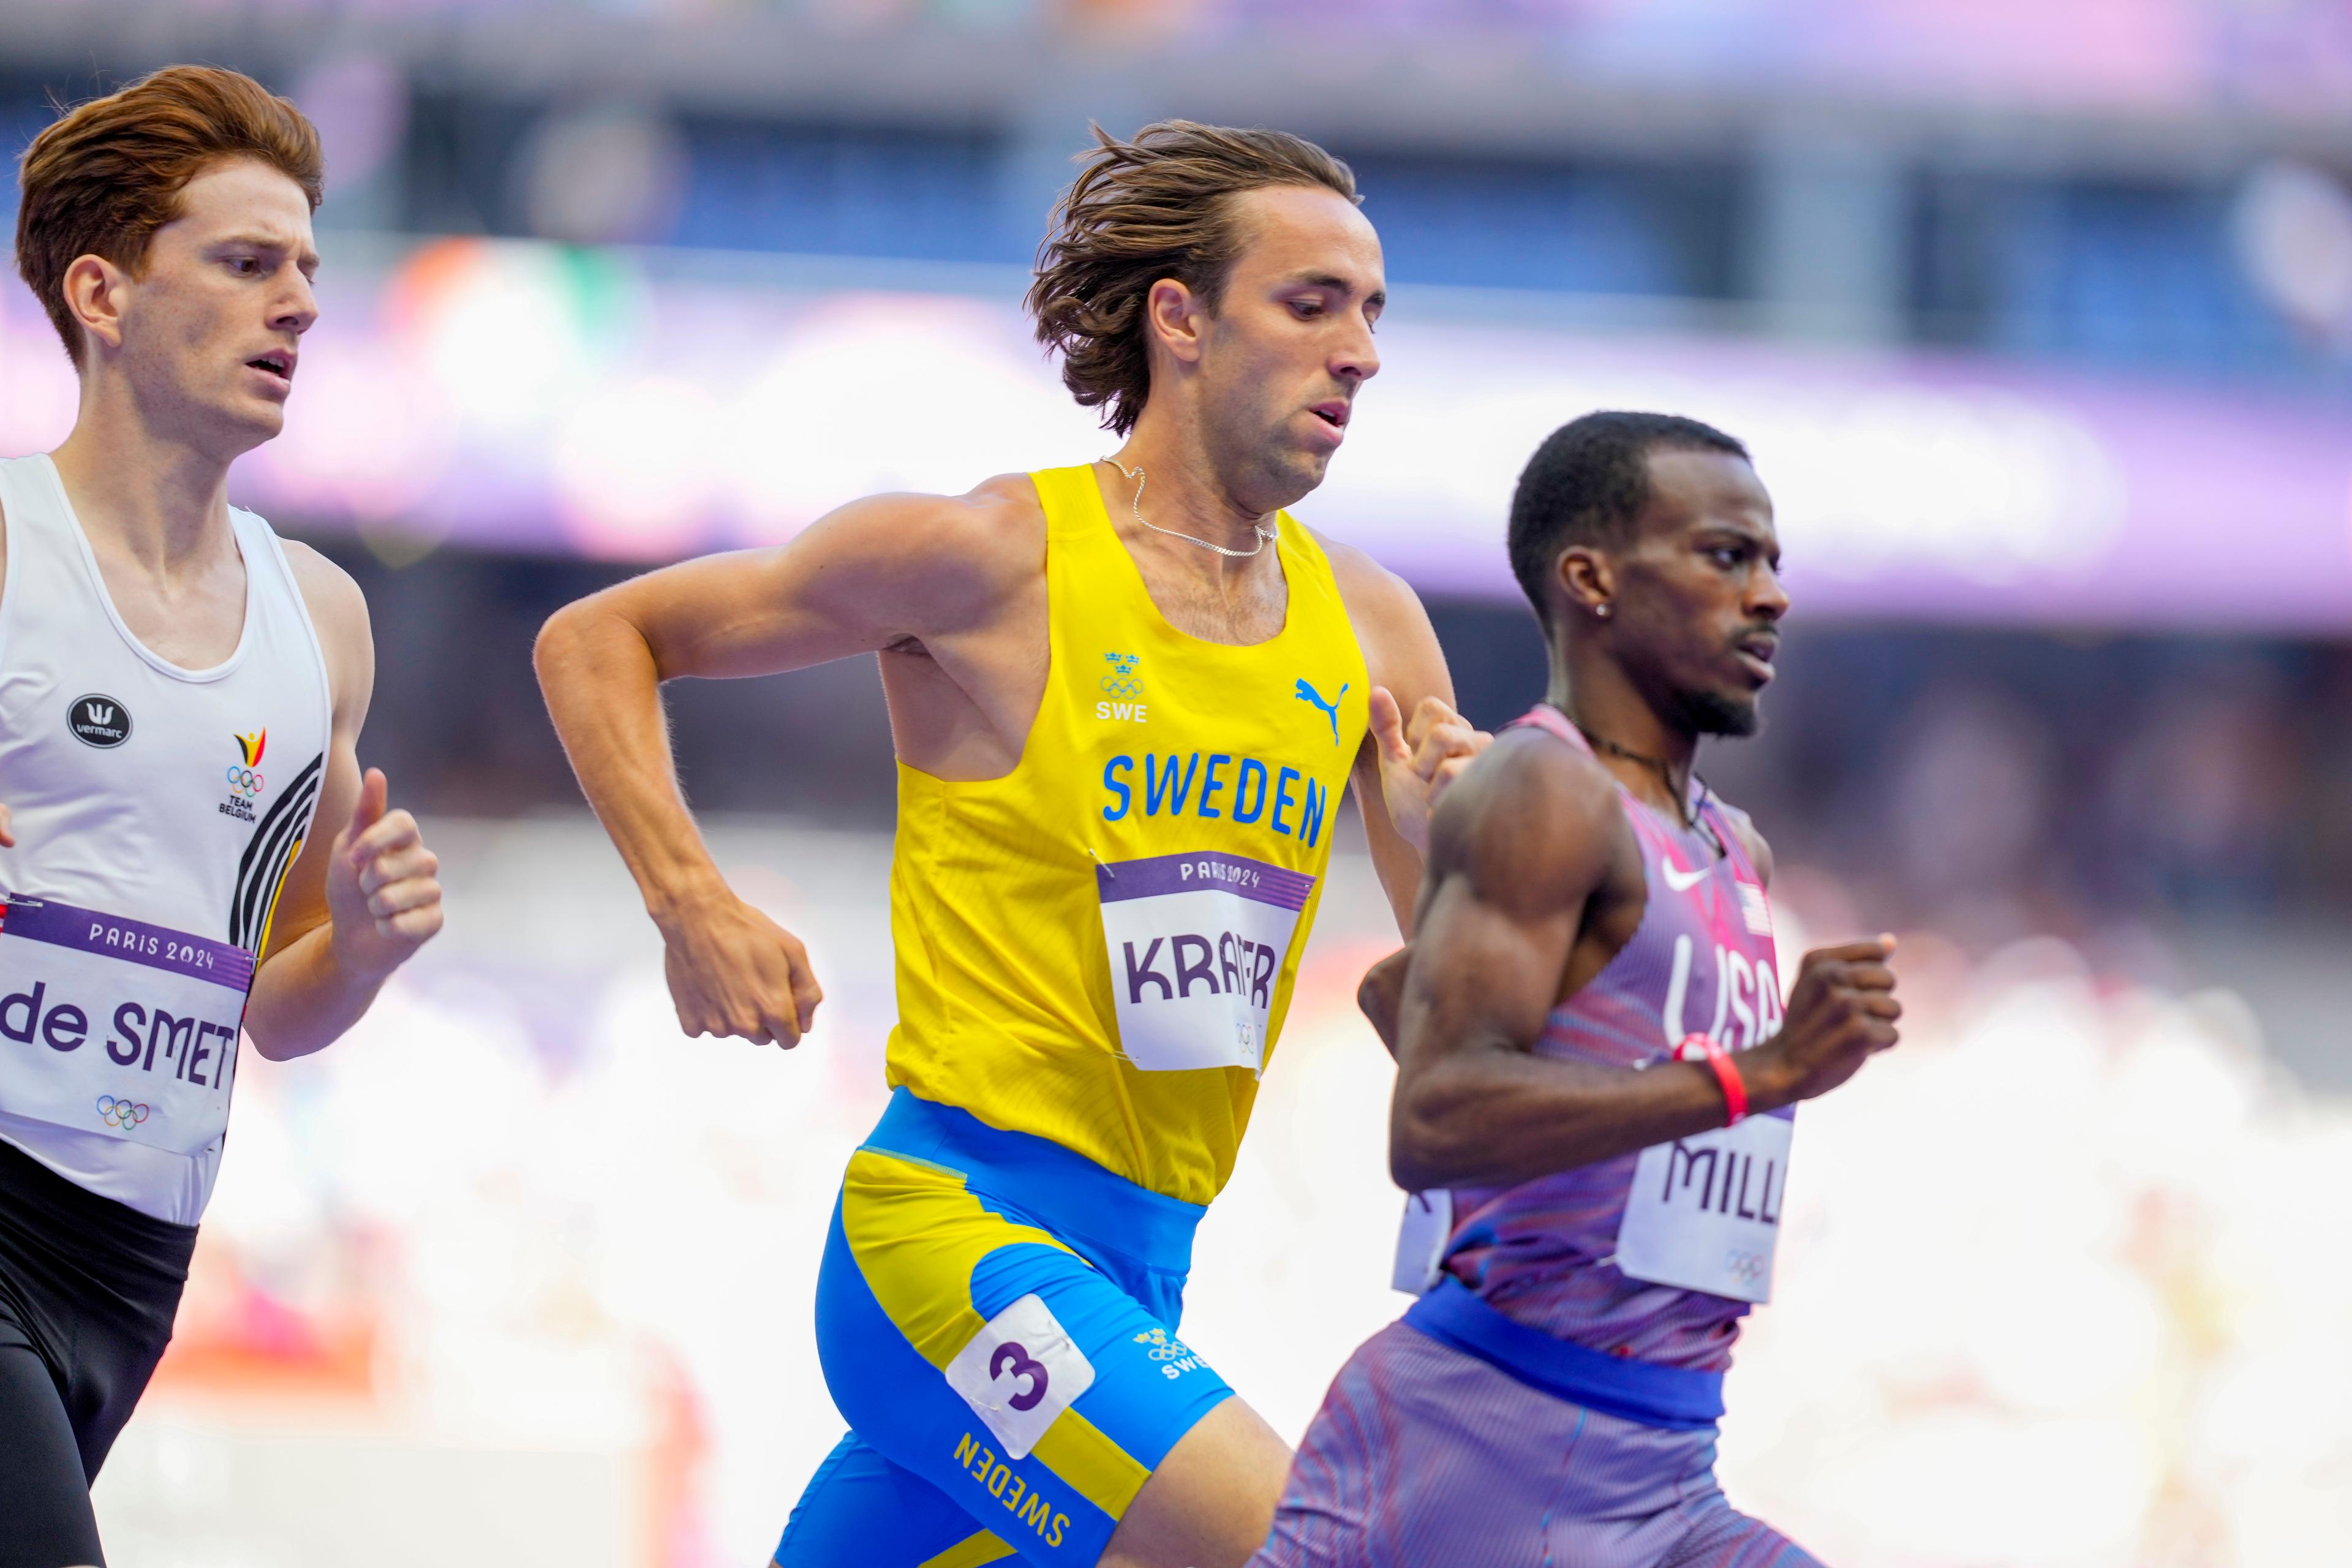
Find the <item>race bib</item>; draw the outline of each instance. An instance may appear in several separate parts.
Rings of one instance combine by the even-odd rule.
[[[1024,1458],[1061,1414],[1093,1384],[1095,1369],[1039,1295],[1032,1293],[1019,1298],[986,1323],[944,1369],[946,1381],[975,1411],[1012,1459]]]
[[[234,945],[52,901],[11,898],[0,915],[0,1109],[52,1124],[125,1139],[179,1153],[194,1153],[219,1139],[226,1123],[241,1021],[255,967],[253,955]]]
[[[1755,1303],[1768,1301],[1793,1131],[1792,1110],[1784,1109],[1749,1117],[1736,1125],[1648,1148],[1640,1154],[1618,1239],[1615,1265],[1627,1277]]]
[[[1139,1070],[1165,1071],[1232,1067],[1261,1068],[1271,1003],[1299,916],[1314,886],[1314,877],[1239,856],[1198,852],[1101,864],[1097,874],[1121,1051]]]
[[[1424,1295],[1440,1281],[1444,1259],[1454,1225],[1453,1193],[1444,1188],[1409,1194],[1400,1228],[1391,1281],[1394,1289],[1415,1296]]]

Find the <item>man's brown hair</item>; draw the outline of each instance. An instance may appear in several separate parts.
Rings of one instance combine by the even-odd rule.
[[[1150,289],[1160,279],[1180,280],[1214,311],[1244,238],[1235,199],[1250,190],[1283,186],[1326,187],[1352,202],[1360,201],[1349,167],[1317,145],[1287,133],[1262,129],[1231,129],[1172,119],[1150,125],[1125,142],[1092,126],[1097,145],[1054,209],[1025,301],[1040,341],[1062,355],[1062,379],[1080,405],[1104,408],[1103,425],[1124,437],[1140,416],[1150,388],[1144,310]]]
[[[278,170],[301,186],[314,212],[323,195],[323,162],[316,129],[293,103],[240,73],[214,68],[182,66],[163,68],[111,95],[80,104],[41,131],[22,155],[16,251],[20,273],[47,313],[78,368],[81,361],[81,328],[66,305],[62,281],[72,262],[94,254],[136,275],[142,268],[152,233],[178,216],[181,192],[191,180],[220,162],[247,157]]]

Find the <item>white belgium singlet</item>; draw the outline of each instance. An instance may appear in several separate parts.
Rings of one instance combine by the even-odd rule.
[[[210,669],[183,669],[142,646],[121,620],[51,459],[43,455],[0,461],[6,550],[0,592],[0,802],[11,809],[16,847],[0,855],[0,1137],[79,1184],[159,1219],[194,1226],[210,1198],[225,1136],[246,998],[285,872],[310,830],[323,775],[332,703],[320,643],[279,542],[260,517],[231,510],[247,579],[244,626],[235,652]]]

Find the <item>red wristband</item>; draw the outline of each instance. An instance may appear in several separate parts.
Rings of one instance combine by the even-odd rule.
[[[1744,1084],[1729,1055],[1708,1035],[1695,1033],[1685,1037],[1675,1053],[1682,1059],[1691,1059],[1694,1049],[1704,1054],[1706,1064],[1717,1078],[1726,1101],[1727,1114],[1726,1127],[1734,1126],[1748,1116],[1748,1098]]]

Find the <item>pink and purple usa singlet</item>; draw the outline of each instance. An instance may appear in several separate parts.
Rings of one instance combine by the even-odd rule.
[[[1789,1111],[1773,1127],[1705,1135],[1503,1188],[1454,1191],[1437,1282],[1401,1320],[1366,1342],[1339,1373],[1300,1447],[1271,1534],[1251,1568],[1819,1568],[1811,1555],[1727,1502],[1713,1475],[1722,1379],[1742,1317],[1769,1292],[1771,1250],[1786,1177]],[[1762,885],[1728,808],[1696,792],[1689,828],[1621,789],[1621,801],[1642,853],[1648,898],[1637,931],[1600,973],[1551,1012],[1535,1054],[1640,1069],[1671,1058],[1686,1036],[1705,1033],[1733,1052],[1769,1038],[1780,1022],[1780,969]],[[1662,1226],[1698,1262],[1633,1277],[1618,1255],[1654,1257]],[[1587,742],[1557,710],[1541,705],[1522,721],[1591,755]],[[1737,1295],[1691,1288],[1700,1278]]]

